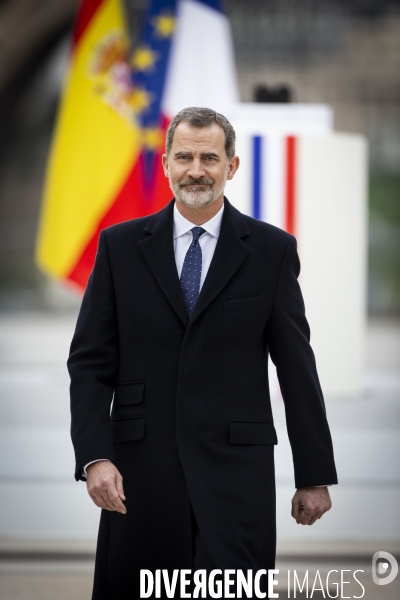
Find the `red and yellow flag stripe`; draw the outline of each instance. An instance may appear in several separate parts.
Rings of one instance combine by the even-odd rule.
[[[94,254],[86,266],[81,262],[91,243],[97,245],[97,233],[101,222],[112,208],[131,175],[132,167],[137,161],[141,145],[141,132],[130,115],[130,91],[124,84],[124,72],[128,43],[128,32],[120,0],[84,0],[76,24],[72,51],[49,161],[36,252],[37,263],[46,272],[56,277],[73,282],[84,288],[93,263]]]

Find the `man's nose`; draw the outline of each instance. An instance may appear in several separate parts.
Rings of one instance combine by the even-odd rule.
[[[187,172],[187,175],[195,179],[197,179],[205,175],[205,170],[203,165],[200,159],[194,159],[191,163]]]

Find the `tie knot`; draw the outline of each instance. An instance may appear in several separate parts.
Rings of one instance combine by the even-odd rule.
[[[198,227],[194,227],[190,230],[192,231],[193,239],[195,245],[201,235],[205,232],[205,229],[201,227],[197,226]]]

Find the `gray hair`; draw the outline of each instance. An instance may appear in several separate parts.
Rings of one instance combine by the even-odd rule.
[[[177,127],[180,123],[186,123],[193,128],[200,129],[216,124],[221,127],[225,134],[225,149],[227,157],[230,160],[235,154],[235,141],[236,137],[235,132],[231,124],[226,117],[219,113],[208,108],[194,107],[189,107],[180,111],[172,120],[168,128],[166,136],[166,154],[169,155],[171,148],[174,134]]]

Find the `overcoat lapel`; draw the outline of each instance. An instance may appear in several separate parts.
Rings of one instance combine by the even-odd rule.
[[[242,214],[224,197],[224,209],[219,237],[210,266],[191,317],[190,324],[203,312],[216,296],[220,293],[242,264],[250,252],[250,248],[241,238],[246,236],[250,233]]]
[[[144,229],[144,231],[152,235],[140,241],[139,246],[150,268],[160,287],[186,328],[188,321],[188,317],[176,267],[173,242],[173,209],[175,200],[173,199],[162,209],[153,216]]]
[[[189,323],[191,323],[203,312],[216,296],[226,285],[239,268],[249,254],[250,249],[241,238],[249,234],[248,228],[240,212],[231,205],[226,197],[219,239],[206,277]],[[189,321],[177,272],[173,244],[173,211],[175,199],[151,218],[143,230],[151,236],[140,241],[139,245],[150,268],[160,287],[184,325],[188,325]]]

